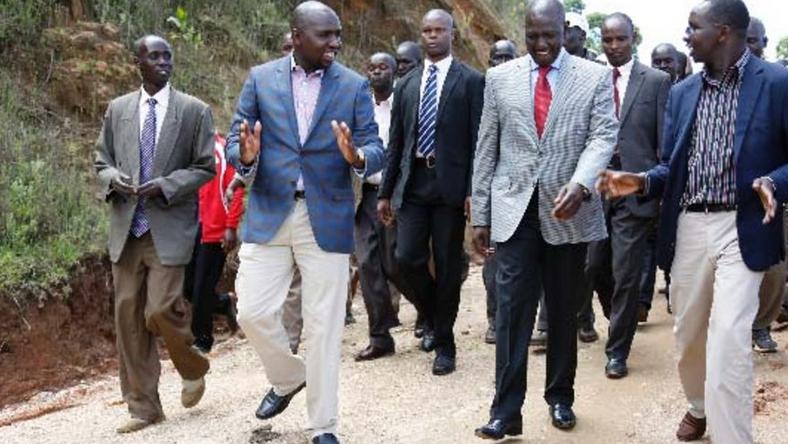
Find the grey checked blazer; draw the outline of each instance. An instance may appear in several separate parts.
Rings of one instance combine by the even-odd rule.
[[[530,68],[530,56],[522,57],[489,70],[487,75],[483,109],[474,164],[472,188],[472,222],[474,226],[490,226],[492,242],[504,242],[512,236],[519,224],[538,184],[539,196],[539,217],[542,236],[549,244],[584,243],[605,238],[607,234],[600,198],[594,197],[583,203],[575,217],[567,221],[560,221],[552,217],[553,203],[561,187],[570,182],[576,182],[593,191],[597,174],[606,167],[612,156],[617,137],[618,123],[614,113],[611,70],[606,67],[572,56],[562,50],[563,55],[542,140],[536,134]]]

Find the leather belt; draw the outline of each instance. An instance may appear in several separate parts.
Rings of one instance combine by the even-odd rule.
[[[699,212],[708,213],[725,212],[736,211],[737,207],[735,204],[728,204],[701,203],[697,204],[691,204],[684,209],[688,212]]]
[[[294,194],[294,200],[306,199],[305,198],[305,191],[303,190],[296,190]]]
[[[429,169],[431,169],[435,168],[436,163],[436,159],[433,153],[427,157],[415,157],[416,165],[424,166],[425,167]]]
[[[371,191],[378,192],[379,188],[379,185],[372,184],[370,183],[364,182],[362,186],[362,191]]]

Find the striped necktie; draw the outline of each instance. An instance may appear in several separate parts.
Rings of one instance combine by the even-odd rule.
[[[428,68],[428,76],[424,91],[422,95],[419,114],[419,119],[417,149],[417,154],[421,157],[428,157],[434,153],[435,149],[435,128],[437,112],[437,75],[438,67],[434,64]]]
[[[155,145],[156,141],[156,117],[155,106],[157,102],[153,97],[148,99],[149,109],[144,123],[139,142],[140,160],[139,183],[143,184],[149,181],[152,175]],[[144,198],[139,198],[132,220],[131,229],[131,233],[138,238],[145,234],[150,228],[149,221],[145,213],[145,202]]]

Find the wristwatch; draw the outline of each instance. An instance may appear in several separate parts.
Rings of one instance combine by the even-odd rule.
[[[590,200],[592,195],[591,191],[588,188],[581,184],[578,185],[580,186],[583,196],[583,201],[586,202]]]
[[[365,164],[365,154],[363,150],[359,149],[357,149],[356,152],[357,159],[361,162],[361,166],[357,168],[363,168]]]

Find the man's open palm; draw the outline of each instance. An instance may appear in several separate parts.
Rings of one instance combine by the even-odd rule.
[[[241,163],[244,165],[252,165],[260,152],[262,125],[258,120],[254,126],[254,130],[253,132],[247,120],[245,120],[241,123],[239,132],[240,140],[240,151]]]

